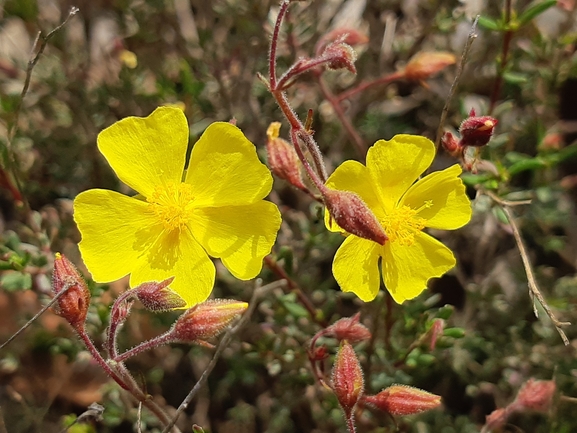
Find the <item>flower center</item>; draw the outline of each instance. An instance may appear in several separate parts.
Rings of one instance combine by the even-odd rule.
[[[416,210],[405,205],[394,209],[380,220],[388,237],[390,242],[397,242],[404,246],[411,246],[414,242],[415,235],[425,227],[427,220],[417,215],[420,210],[432,206],[432,201],[428,201],[422,206]]]
[[[191,186],[185,183],[178,183],[170,182],[170,183],[156,187],[153,193],[147,199],[149,207],[166,230],[170,231],[183,228],[188,222],[193,211],[193,202],[194,198]]]

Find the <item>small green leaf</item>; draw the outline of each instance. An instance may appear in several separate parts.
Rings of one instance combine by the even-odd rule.
[[[478,24],[482,27],[489,30],[498,31],[502,30],[502,26],[500,22],[491,18],[490,18],[483,16],[479,16]]]
[[[535,170],[540,169],[546,167],[546,163],[542,159],[537,157],[538,158],[533,158],[521,161],[515,163],[509,167],[508,171],[510,175],[514,175],[521,172],[529,170]]]
[[[541,2],[528,7],[519,17],[518,20],[519,25],[522,26],[526,24],[545,11],[551,7],[557,4],[557,0],[546,0],[548,1]]]
[[[294,302],[294,297],[289,294],[278,299],[284,307],[289,313],[291,315],[298,318],[303,317],[308,317],[309,313],[303,306]]]
[[[443,331],[443,335],[449,337],[456,338],[456,339],[465,337],[465,330],[462,328],[448,328]]]
[[[439,309],[436,315],[437,318],[440,318],[446,320],[450,318],[454,311],[454,307],[451,305],[445,305]]]
[[[519,73],[513,72],[505,72],[503,75],[504,80],[508,83],[513,84],[523,84],[528,82],[528,78],[526,74]]]

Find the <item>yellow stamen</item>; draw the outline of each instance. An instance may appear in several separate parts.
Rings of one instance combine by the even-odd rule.
[[[192,187],[185,183],[177,183],[171,182],[164,185],[158,186],[147,200],[149,206],[165,229],[169,231],[183,228],[189,220],[193,211],[193,205],[194,197],[192,193]]]
[[[426,201],[421,207],[415,210],[407,206],[403,206],[396,208],[390,213],[384,217],[381,221],[390,242],[397,242],[402,245],[407,246],[413,245],[416,234],[424,228],[427,221],[426,219],[418,216],[418,212],[425,208],[432,206],[432,201]]]

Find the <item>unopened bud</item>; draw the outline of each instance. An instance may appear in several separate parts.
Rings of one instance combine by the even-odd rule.
[[[347,341],[343,341],[337,354],[333,368],[332,375],[333,390],[347,418],[350,418],[356,405],[364,391],[364,379],[360,364],[353,348]]]
[[[443,335],[443,331],[445,326],[445,321],[442,319],[435,319],[431,327],[429,332],[431,337],[430,342],[430,349],[431,351],[435,349],[436,344],[439,337]]]
[[[378,409],[393,415],[405,416],[420,413],[438,407],[441,403],[441,397],[437,395],[412,387],[404,385],[394,385],[387,388],[376,395],[364,397],[363,401]]]
[[[303,182],[300,169],[301,164],[295,150],[288,142],[279,137],[280,126],[280,122],[272,122],[267,130],[267,143],[266,147],[268,158],[268,164],[272,172],[278,177],[285,180],[297,188],[303,190],[308,190]]]
[[[357,72],[354,64],[356,60],[356,54],[353,48],[343,41],[344,37],[342,37],[327,45],[323,52],[322,56],[328,60],[327,64],[327,68],[334,70],[342,69],[346,69],[355,75]]]
[[[314,352],[310,353],[311,361],[322,361],[329,357],[328,352],[326,346],[323,345],[318,347],[314,348]]]
[[[470,112],[469,117],[462,122],[459,129],[461,136],[460,144],[462,147],[469,146],[479,147],[487,144],[493,135],[494,129],[498,122],[498,120],[490,116],[476,116],[474,108]]]
[[[341,228],[347,232],[362,238],[374,241],[383,246],[388,238],[383,228],[373,213],[359,196],[353,192],[345,191],[339,191],[328,188],[324,188],[321,192],[326,206],[330,215]]]
[[[173,341],[203,344],[206,340],[214,337],[221,333],[234,319],[245,311],[249,304],[245,302],[230,300],[220,300],[208,300],[191,308],[181,315],[174,325],[170,332]]]
[[[58,314],[68,321],[75,330],[79,331],[83,330],[90,301],[90,293],[86,283],[74,265],[65,257],[59,253],[55,253],[55,257],[52,284],[52,289],[56,295],[65,290],[67,291],[59,297],[57,302],[58,306]]]
[[[460,145],[459,141],[457,139],[452,133],[447,131],[443,135],[441,139],[441,143],[444,149],[450,154],[455,157],[461,157],[463,150]]]
[[[500,408],[495,410],[486,416],[485,425],[482,431],[491,431],[500,427],[504,426],[511,412],[505,408]]]
[[[419,52],[410,59],[404,70],[404,75],[407,80],[416,81],[424,80],[428,78],[446,67],[455,63],[456,59],[453,54],[446,52]]]
[[[186,307],[186,302],[180,296],[168,287],[174,279],[174,276],[161,282],[146,282],[137,286],[134,290],[136,296],[146,309],[155,312],[162,312]]]
[[[532,378],[525,383],[519,391],[515,402],[519,407],[518,409],[524,408],[540,412],[546,412],[550,409],[556,389],[556,385],[554,381],[549,381],[535,380]]]
[[[344,340],[354,343],[370,339],[371,335],[370,330],[360,323],[360,313],[356,313],[353,317],[340,319],[326,329],[324,335],[335,338],[341,341]]]

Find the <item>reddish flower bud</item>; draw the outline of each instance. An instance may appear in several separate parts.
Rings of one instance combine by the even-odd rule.
[[[360,313],[356,313],[353,317],[340,319],[326,329],[324,335],[335,338],[339,340],[348,340],[351,344],[369,339],[371,336],[370,330],[360,323]]]
[[[424,80],[428,78],[446,67],[455,63],[456,59],[453,54],[446,52],[419,52],[410,59],[404,70],[404,75],[407,80],[416,81]]]
[[[186,303],[178,294],[171,290],[168,286],[174,280],[174,276],[161,282],[146,282],[138,286],[134,290],[136,296],[146,309],[155,312],[162,312],[185,307]]]
[[[68,259],[59,253],[55,253],[55,257],[52,284],[53,291],[57,295],[66,289],[66,293],[62,294],[57,301],[58,307],[58,314],[65,318],[75,330],[80,331],[84,328],[87,313],[90,302],[90,293],[85,281],[76,268]]]
[[[249,305],[245,302],[230,300],[209,300],[191,308],[181,315],[172,328],[170,332],[172,341],[176,341],[180,342],[204,344],[206,339],[213,338],[222,332],[236,317],[244,312]]]
[[[430,332],[431,337],[430,342],[430,351],[434,350],[437,341],[439,337],[443,335],[443,331],[445,326],[445,321],[442,319],[435,319],[429,332]]]
[[[462,149],[459,142],[454,135],[450,132],[445,132],[441,139],[441,143],[443,147],[447,152],[453,156],[458,157],[462,155]]]
[[[356,60],[356,54],[353,48],[348,44],[343,42],[344,37],[342,37],[327,45],[323,52],[322,57],[328,60],[327,64],[327,68],[334,70],[342,69],[346,69],[355,75],[357,72],[354,64]]]
[[[485,425],[482,431],[490,431],[497,428],[504,426],[511,412],[506,409],[508,408],[500,408],[495,410],[488,415],[486,417]]]
[[[441,397],[437,395],[412,387],[404,385],[394,385],[387,388],[376,395],[364,397],[363,401],[368,404],[378,409],[389,413],[393,415],[398,415],[402,416],[416,414],[438,407],[441,403]]]
[[[385,243],[388,238],[383,228],[373,213],[359,196],[353,192],[333,190],[325,187],[321,192],[326,206],[331,216],[340,227],[347,232],[362,238],[374,241],[381,245]]]
[[[517,409],[528,409],[540,412],[546,412],[550,409],[556,389],[556,385],[554,381],[549,381],[535,380],[532,378],[525,383],[519,391],[515,403],[520,407]]]
[[[268,164],[272,172],[278,177],[285,180],[297,188],[306,191],[307,189],[302,180],[301,171],[301,164],[295,151],[292,145],[279,137],[280,126],[280,122],[272,122],[267,129],[267,136],[268,138],[266,148],[268,156]]]
[[[328,352],[326,346],[323,345],[318,347],[314,348],[314,352],[310,353],[310,357],[311,361],[322,361],[329,357]]]
[[[476,116],[473,108],[470,112],[469,117],[462,122],[459,129],[461,135],[460,146],[471,146],[478,147],[486,145],[490,140],[493,134],[494,129],[498,122],[498,120],[489,116]]]
[[[333,390],[347,418],[351,417],[354,408],[362,395],[364,391],[364,379],[360,364],[353,348],[347,341],[343,341],[337,354],[333,368],[332,375]]]
[[[134,301],[132,300],[127,300],[119,304],[117,308],[112,308],[111,315],[109,320],[112,326],[112,324],[117,328],[123,324],[130,312]]]

